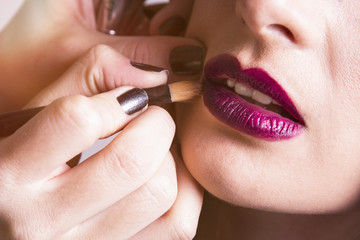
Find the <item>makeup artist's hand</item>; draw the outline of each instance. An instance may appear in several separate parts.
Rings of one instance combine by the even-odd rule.
[[[28,0],[14,19],[0,36],[0,70],[2,74],[0,94],[7,97],[9,108],[20,108],[38,93],[28,107],[46,104],[60,97],[75,94],[90,96],[125,85],[141,87],[160,84],[159,80],[151,72],[140,78],[120,77],[109,69],[120,69],[121,63],[114,59],[115,54],[105,50],[103,46],[92,48],[99,44],[108,44],[133,61],[149,64],[172,70],[169,77],[173,80],[198,79],[203,57],[201,49],[202,44],[192,39],[162,36],[156,37],[135,37],[109,36],[95,30],[94,6],[91,1],[77,0]],[[168,156],[152,179],[163,179],[152,184],[142,179],[143,184],[133,195],[122,198],[126,202],[123,207],[113,208],[114,215],[96,225],[92,225],[84,238],[105,239],[126,238],[134,226],[139,233],[133,239],[166,239],[191,238],[195,232],[202,199],[201,191],[196,183],[181,164],[177,166],[178,188],[176,200],[174,196],[176,176]],[[0,189],[6,190],[14,195],[2,192],[1,196],[19,200],[10,202],[13,206],[5,205],[12,210],[1,214],[0,224],[11,234],[26,234],[26,229],[20,229],[19,226],[29,227],[27,230],[44,232],[33,232],[33,234],[51,234],[60,221],[71,225],[72,214],[78,214],[86,204],[101,203],[98,199],[101,194],[89,192],[88,199],[81,201],[79,194],[84,193],[80,187],[67,188],[62,184],[63,193],[70,191],[63,199],[58,199],[53,204],[67,204],[61,209],[50,210],[54,205],[44,204],[40,190],[44,182],[32,179],[25,169],[27,165],[17,161],[19,168],[9,165],[9,158],[7,164],[3,166],[10,171],[0,177],[2,186],[22,183],[22,187],[15,191],[5,187]],[[141,132],[133,135],[133,131],[147,130],[154,125],[161,127],[167,116],[162,110],[151,108],[149,115],[142,116],[122,131],[131,139],[136,139],[137,144],[131,147],[140,146],[144,144],[154,151],[154,140],[149,144],[147,136],[153,140],[152,132]],[[19,132],[21,140],[28,140],[28,144],[35,144],[21,152],[16,148],[15,155],[27,160],[33,172],[39,173],[43,167],[29,160],[32,152],[39,154],[52,153],[61,156],[62,148],[46,148],[43,142],[47,144],[59,133],[47,132],[51,138],[38,136],[34,128],[33,134],[40,139],[34,142],[28,130]],[[174,35],[168,23],[163,26],[162,21],[167,22],[170,16],[163,12],[153,19],[155,23],[150,26],[153,34],[162,25],[161,34]],[[75,131],[71,131],[74,135],[60,142],[72,146],[77,135]],[[91,168],[86,175],[89,180],[94,180],[93,174],[98,177],[101,173]],[[22,201],[29,204],[20,205],[22,197],[30,197],[24,195],[25,190],[33,190],[31,198]],[[49,200],[53,196],[50,192],[61,185],[53,185],[54,189],[42,189]],[[162,216],[149,222],[143,223],[145,216],[153,215]],[[59,105],[53,105],[48,109],[55,109],[68,101],[62,98]],[[116,147],[123,141],[117,141],[111,146],[120,151],[125,147]],[[73,65],[81,56],[91,48],[90,54]],[[158,198],[153,197],[158,194],[160,207],[151,206]],[[80,228],[74,227],[70,234],[80,234]],[[60,162],[62,167],[66,167],[65,162],[71,157],[64,157]],[[103,157],[104,166],[99,170],[105,170],[109,161]],[[133,188],[123,182],[119,189]],[[186,4],[191,1],[173,0],[171,6],[182,1]],[[112,157],[105,149],[98,157],[106,155]],[[106,186],[99,190],[118,191]],[[8,151],[20,145],[13,145],[4,152],[13,155]],[[4,217],[19,216],[18,221]],[[148,154],[142,153],[147,157],[139,160],[150,161]],[[3,140],[0,144],[11,143],[9,139]],[[153,160],[154,167],[161,159]],[[115,156],[120,156],[120,152],[114,151]],[[2,181],[10,175],[9,181]],[[27,225],[22,221],[30,222],[31,226]],[[159,135],[155,126],[154,134]],[[68,75],[73,69],[76,73]],[[39,219],[46,221],[38,224]],[[188,14],[183,14],[185,21]],[[28,219],[22,216],[27,213]],[[131,72],[133,68],[125,68]],[[171,128],[167,134],[171,136]],[[74,172],[75,168],[67,172]],[[75,239],[82,239],[76,235]]]
[[[1,102],[9,108],[2,111],[21,108],[41,90],[63,74],[75,61],[91,48],[99,44],[105,44],[114,48],[119,52],[133,61],[161,67],[170,70],[170,77],[172,81],[195,79],[199,79],[204,53],[202,44],[195,40],[181,37],[159,36],[146,37],[142,36],[111,36],[98,31],[96,25],[95,12],[97,11],[93,1],[83,0],[27,0],[13,19],[0,35],[0,65],[1,79],[0,90]],[[151,24],[151,34],[175,35],[174,28],[180,36],[185,28],[185,23],[190,14],[192,0],[173,0],[170,4],[157,14]],[[174,8],[181,5],[179,9],[182,21],[173,21],[171,16]]]
[[[159,107],[151,107],[139,116],[139,112],[130,116],[124,113],[116,98],[131,87],[122,87],[103,93],[99,93],[104,86],[123,85],[130,79],[134,81],[145,80],[137,84],[146,87],[165,83],[167,77],[165,72],[151,72],[139,70],[130,65],[130,60],[106,46],[99,46],[92,49],[69,69],[64,75],[41,93],[29,106],[48,103],[57,99],[11,136],[0,141],[0,218],[0,237],[11,239],[36,239],[75,240],[87,239],[191,239],[195,233],[202,202],[202,190],[183,166],[177,155],[171,155],[169,150],[174,134],[175,127],[170,115]],[[81,164],[70,169],[65,163],[92,144],[96,139],[108,136],[119,129],[123,129],[117,137],[104,149]],[[68,94],[73,96],[58,98]],[[112,64],[103,64],[109,60]],[[71,94],[65,89],[71,89]]]

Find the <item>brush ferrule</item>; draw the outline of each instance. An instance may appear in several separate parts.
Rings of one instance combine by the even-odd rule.
[[[172,101],[170,90],[168,85],[162,85],[157,87],[149,88],[145,89],[146,93],[147,92],[149,100],[149,105],[161,105],[167,103],[171,103]]]

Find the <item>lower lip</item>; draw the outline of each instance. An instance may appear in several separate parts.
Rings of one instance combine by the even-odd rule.
[[[273,112],[264,109],[248,102],[230,90],[229,90],[223,86],[208,81],[204,81],[204,104],[217,119],[231,127],[241,132],[254,137],[270,141],[285,140],[298,136],[303,130],[304,126]]]

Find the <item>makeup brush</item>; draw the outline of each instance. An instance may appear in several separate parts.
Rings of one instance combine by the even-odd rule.
[[[155,105],[160,106],[164,104],[169,103],[189,101],[200,95],[201,91],[201,87],[198,82],[182,81],[145,89],[144,89],[147,95],[147,99],[148,105]],[[0,114],[0,137],[5,137],[10,135],[23,125],[38,113],[46,107],[42,107],[32,108],[18,111]],[[119,103],[120,102],[119,98],[124,95],[121,95],[118,99]]]

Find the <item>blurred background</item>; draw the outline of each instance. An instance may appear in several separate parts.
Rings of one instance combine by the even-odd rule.
[[[21,5],[22,4],[24,0],[0,0],[0,32],[6,24]],[[148,4],[161,3],[165,3],[169,1],[167,0],[146,0],[146,3]]]
[[[21,5],[25,0],[0,0],[0,32],[11,19],[12,17],[20,7]],[[92,147],[86,150],[82,153],[81,159],[80,161],[87,159],[87,158],[100,150],[108,144],[114,136],[107,139],[98,140]],[[145,4],[165,3],[169,2],[169,0],[145,0]],[[90,1],[92,0],[87,0]]]
[[[0,0],[0,32],[6,24],[13,15],[17,10],[23,2],[25,0]]]

